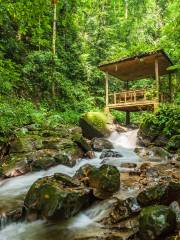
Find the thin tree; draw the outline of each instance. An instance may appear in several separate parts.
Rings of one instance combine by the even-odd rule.
[[[53,26],[52,41],[52,48],[53,58],[55,61],[54,57],[55,59],[56,51],[56,32],[57,16],[57,4],[58,0],[50,0],[52,1],[53,9]],[[56,90],[55,92],[55,85],[54,72],[53,70],[53,74],[52,89],[52,96],[55,97],[56,93],[55,94]]]
[[[57,4],[58,0],[52,0],[53,10],[53,27],[52,42],[52,50],[54,56],[56,53],[56,31],[57,17]]]

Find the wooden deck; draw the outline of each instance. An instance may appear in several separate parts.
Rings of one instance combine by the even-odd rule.
[[[156,99],[149,96],[148,95],[146,90],[144,89],[140,89],[142,90],[137,90],[125,91],[118,93],[112,93],[108,95],[108,104],[106,107],[109,109],[114,109],[122,111],[127,111],[132,112],[136,111],[153,110],[158,104],[157,100]]]

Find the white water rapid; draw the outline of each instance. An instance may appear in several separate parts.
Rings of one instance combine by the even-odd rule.
[[[12,223],[8,225],[0,231],[0,240],[52,240],[66,240],[73,239],[73,233],[77,232],[81,235],[82,228],[84,232],[85,231],[93,231],[97,228],[100,228],[100,225],[96,222],[104,213],[112,203],[110,201],[105,204],[101,203],[98,203],[92,206],[87,210],[79,214],[71,219],[67,221],[62,225],[56,225],[44,223],[43,221],[39,221],[31,223]],[[24,197],[32,183],[38,179],[47,176],[52,175],[57,172],[66,174],[70,176],[73,176],[79,168],[87,163],[99,167],[102,163],[103,159],[100,159],[100,153],[95,153],[95,158],[91,160],[89,159],[83,159],[77,162],[75,166],[71,168],[61,165],[52,168],[46,171],[31,173],[25,175],[4,180],[0,182],[0,216],[3,216],[3,221],[5,221],[5,211],[8,211],[22,205]],[[116,166],[120,169],[120,164],[124,162],[138,162],[139,158],[137,156],[133,151],[136,145],[137,134],[137,130],[134,130],[123,133],[119,133],[115,132],[107,139],[112,142],[115,150],[119,152],[123,155],[121,158],[114,159],[110,159],[105,163],[111,164]]]

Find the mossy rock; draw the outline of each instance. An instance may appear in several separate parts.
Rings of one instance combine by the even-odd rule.
[[[33,213],[36,214],[37,218],[45,217],[46,219],[61,220],[66,219],[78,213],[82,209],[90,204],[92,200],[92,196],[91,191],[85,188],[76,180],[74,180],[68,176],[58,173],[53,176],[49,177],[45,177],[38,180],[32,185],[26,196],[24,203],[26,215],[26,218]]]
[[[93,192],[94,196],[100,199],[105,199],[109,197],[119,190],[120,184],[120,174],[118,169],[114,166],[104,164],[99,168],[92,168],[88,173],[89,182],[89,186],[93,188],[94,190]]]
[[[175,152],[179,150],[180,150],[180,135],[175,135],[172,137],[171,138],[168,143],[168,149],[172,151],[176,151]]]
[[[151,240],[160,239],[160,237],[167,236],[167,234],[171,233],[175,230],[176,226],[176,216],[174,212],[169,208],[166,206],[160,205],[156,205],[154,206],[146,207],[141,211],[139,221],[139,228],[140,236],[142,240]]]
[[[26,153],[11,153],[10,155],[6,156],[5,160],[4,158],[4,162],[1,166],[1,170],[2,174],[3,175],[7,177],[10,177],[16,175],[21,175],[26,173],[30,170],[27,159]]]
[[[10,152],[13,153],[18,153],[31,152],[40,149],[44,148],[43,147],[42,141],[43,141],[42,137],[37,135],[24,135],[26,136],[16,138],[12,143],[11,141],[10,148]]]
[[[173,201],[180,201],[180,183],[172,182],[171,182],[167,184],[159,184],[153,187],[143,190],[137,197],[137,199],[139,203],[142,207],[151,205],[156,204],[169,204]]]
[[[94,150],[100,152],[105,149],[112,149],[114,148],[112,143],[108,140],[103,138],[94,138],[92,141],[92,146]]]
[[[57,165],[57,164],[56,160],[52,157],[46,156],[44,156],[33,162],[32,162],[31,166],[33,171],[44,170],[46,170],[51,167]]]
[[[80,125],[82,129],[83,135],[87,138],[91,139],[95,137],[105,137],[111,134],[111,126],[113,125],[114,121],[114,119],[112,115],[108,113],[98,112],[88,112],[84,114],[83,114],[80,119]]]

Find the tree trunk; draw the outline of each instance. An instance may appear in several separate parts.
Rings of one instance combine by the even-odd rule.
[[[52,44],[52,51],[54,56],[56,53],[56,29],[57,15],[57,4],[55,4],[57,3],[53,4],[53,13],[54,11],[53,16],[53,29]]]

